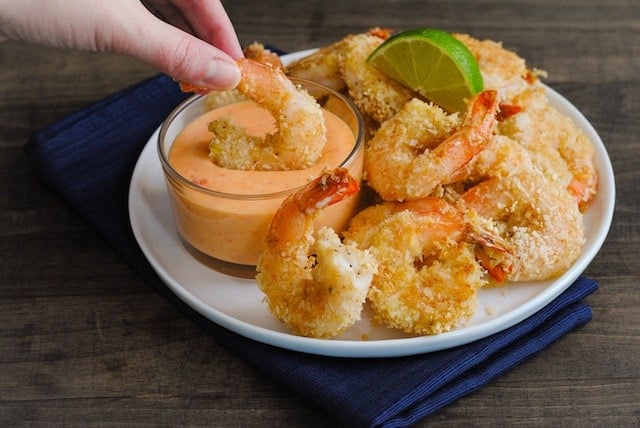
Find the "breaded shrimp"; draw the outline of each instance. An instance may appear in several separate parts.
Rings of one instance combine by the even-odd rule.
[[[492,89],[498,91],[498,98],[501,102],[510,100],[529,85],[529,79],[535,75],[527,70],[525,60],[512,51],[505,49],[501,43],[490,40],[478,40],[466,34],[453,34],[453,36],[463,43],[472,53],[478,63],[483,79],[485,89]]]
[[[382,73],[366,62],[368,56],[385,40],[375,35],[368,33],[356,35],[347,39],[343,54],[343,58],[340,64],[341,75],[346,83],[349,95],[364,115],[368,116],[379,123],[393,116],[409,101],[417,95],[405,86]]]
[[[538,170],[532,170],[483,181],[466,191],[456,203],[461,210],[468,210],[493,223],[494,231],[504,239],[512,249],[511,253],[502,252],[497,254],[490,251],[486,252],[487,257],[497,259],[501,266],[505,267],[504,280],[521,281],[545,280],[555,277],[570,267],[580,254],[584,241],[582,218],[577,206],[566,190],[545,178]]]
[[[469,186],[489,178],[498,177],[502,177],[516,173],[528,171],[535,168],[529,152],[521,145],[507,136],[496,134],[490,139],[489,144],[464,167],[455,174],[450,181],[453,183],[458,183],[462,182],[465,186]]]
[[[323,208],[340,201],[356,192],[359,186],[344,168],[322,175],[285,200],[271,222],[265,248],[258,263],[256,280],[272,313],[296,334],[319,338],[330,338],[340,333],[359,319],[377,263],[367,251],[358,249],[354,244],[343,244],[334,229],[323,227],[314,236],[314,223]]]
[[[347,40],[353,36],[348,36],[328,46],[321,48],[309,55],[299,59],[291,63],[286,66],[286,74],[291,77],[296,77],[317,82],[336,91],[342,91],[346,86],[340,72],[340,67],[341,55],[346,48]]]
[[[235,88],[232,89],[225,90],[219,91],[211,91],[206,94],[204,99],[205,105],[206,110],[213,110],[220,107],[249,99]]]
[[[247,46],[243,51],[245,57],[275,68],[284,69],[280,56],[266,48],[262,43],[254,42]],[[246,100],[248,98],[236,88],[220,91],[211,91],[206,94],[205,103],[207,110],[212,110],[219,107],[237,102]]]
[[[274,68],[284,69],[284,66],[279,55],[276,53],[266,48],[263,43],[257,42],[253,42],[244,48],[243,51],[245,58],[254,60],[263,64],[268,65]]]
[[[268,66],[249,59],[239,59],[238,63],[242,76],[237,89],[249,98],[272,113],[275,119],[277,129],[276,133],[263,136],[250,135],[242,128],[236,126],[226,118],[217,119],[209,124],[209,129],[214,135],[209,145],[211,161],[224,168],[247,170],[285,170],[302,169],[312,166],[321,157],[326,141],[326,129],[323,112],[316,100],[303,89],[297,86],[279,69]]]
[[[345,235],[345,241],[355,241],[361,249],[369,249],[378,262],[378,271],[374,276],[368,296],[373,308],[375,319],[408,333],[421,334],[438,334],[452,329],[464,323],[475,311],[477,290],[486,283],[483,270],[475,258],[472,244],[464,241],[468,228],[461,213],[441,199],[432,197],[404,203],[385,203],[368,207],[353,218]]]
[[[342,39],[327,46],[321,48],[309,55],[299,59],[287,65],[286,70],[287,75],[317,82],[326,86],[336,91],[341,91],[346,88],[346,84],[342,76],[341,69],[340,70],[344,55],[349,47],[350,40],[360,35],[349,34]],[[376,37],[384,41],[390,36],[392,30],[376,27],[371,29],[365,34],[372,37]]]
[[[515,140],[528,150],[535,165],[542,170],[546,177],[562,185],[573,195],[581,210],[585,209],[597,192],[598,178],[594,162],[595,149],[588,138],[570,119],[551,106],[542,86],[538,85],[533,85],[513,99],[516,104],[524,106],[521,112],[500,123],[499,128],[501,133]]]
[[[397,115],[383,123],[366,148],[364,167],[368,183],[384,200],[394,200],[417,199],[428,195],[439,185],[451,181],[458,171],[462,168],[489,143],[496,123],[497,100],[495,91],[485,91],[475,96],[472,100],[464,121],[460,127],[457,114],[448,115],[439,107],[413,98]]]

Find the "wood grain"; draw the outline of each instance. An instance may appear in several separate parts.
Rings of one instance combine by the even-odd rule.
[[[136,60],[111,54],[62,51],[12,42],[0,43],[0,425],[65,425],[341,426],[337,420],[235,356],[142,282],[113,250],[33,174],[24,158],[23,147],[30,134],[62,117],[157,72]],[[443,1],[350,1],[332,2],[317,1],[225,2],[243,45],[257,40],[291,51],[324,45],[345,34],[379,26],[401,29],[431,26],[497,40],[526,58],[529,65],[549,71],[548,83],[575,104],[593,124],[607,147],[616,174],[616,211],[610,235],[585,274],[600,282],[600,289],[587,299],[594,312],[593,320],[487,386],[422,421],[423,426],[638,426],[640,422],[640,304],[639,282],[640,236],[640,12],[637,1]]]

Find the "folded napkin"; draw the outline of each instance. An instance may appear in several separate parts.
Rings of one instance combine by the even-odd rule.
[[[478,389],[509,369],[541,350],[566,333],[591,320],[590,308],[579,301],[597,288],[596,281],[581,277],[559,297],[530,318],[506,330],[470,344],[443,351],[408,357],[359,359],[334,358],[304,354],[255,342],[222,328],[201,316],[176,297],[157,276],[136,243],[129,223],[127,195],[131,175],[139,154],[150,136],[172,109],[186,97],[172,80],[164,75],[159,75],[114,95],[57,122],[32,136],[24,149],[34,168],[55,191],[93,226],[115,247],[146,282],[229,348],[277,380],[284,383],[335,416],[354,426],[406,426],[414,423],[457,399]]]

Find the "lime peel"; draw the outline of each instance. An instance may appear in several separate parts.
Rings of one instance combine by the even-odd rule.
[[[369,55],[367,62],[379,71],[396,80],[449,111],[464,111],[466,107],[465,100],[482,91],[484,87],[482,76],[476,59],[465,45],[448,32],[433,28],[421,28],[404,31],[396,34],[384,42]]]

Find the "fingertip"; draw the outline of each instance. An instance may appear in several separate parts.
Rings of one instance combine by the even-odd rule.
[[[239,83],[241,76],[239,68],[236,63],[222,59],[216,58],[209,62],[204,78],[204,84],[213,88],[211,89],[221,90],[235,88]]]

